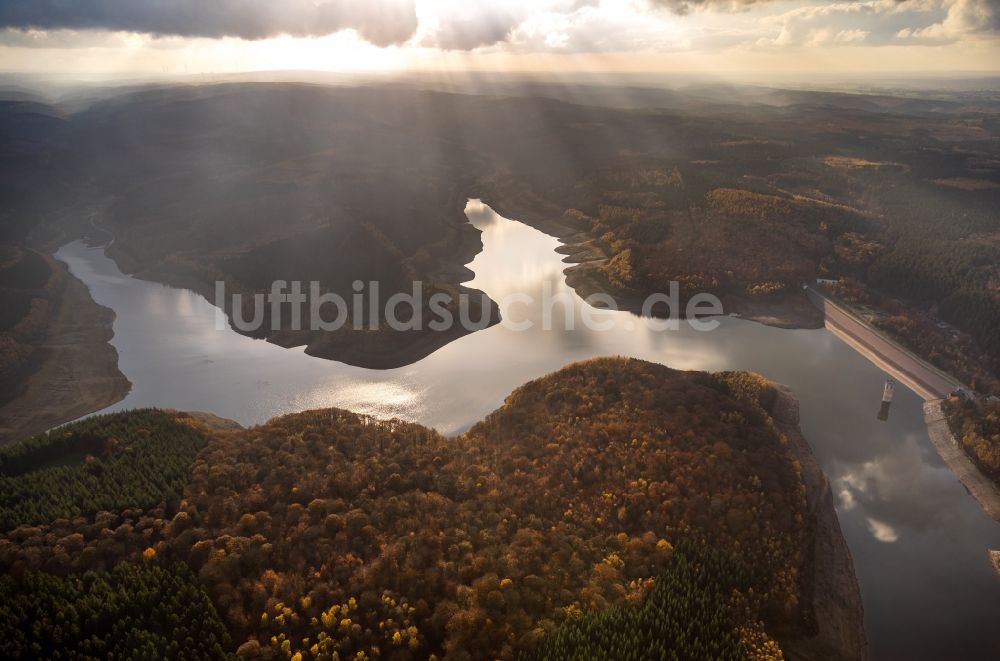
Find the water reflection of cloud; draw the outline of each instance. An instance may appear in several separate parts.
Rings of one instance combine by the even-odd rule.
[[[543,283],[548,282],[555,290],[564,286],[563,270],[567,267],[553,251],[559,242],[515,221],[506,221],[485,227],[483,241],[492,249],[479,253],[468,266],[475,274],[475,278],[468,284],[485,292],[495,299],[511,293],[537,293]],[[510,255],[516,255],[518,259],[511,259]]]
[[[840,509],[843,511],[849,511],[853,510],[857,503],[850,489],[844,486],[837,494],[840,505]]]
[[[498,223],[499,215],[479,199],[469,199],[464,211],[471,224],[478,229],[483,230],[488,226]]]
[[[915,434],[909,434],[897,439],[887,452],[872,460],[854,465],[834,480],[834,488],[842,512],[859,509],[873,534],[881,541],[887,541],[890,529],[896,537],[899,529],[924,530],[933,527],[948,515],[965,495],[950,472],[927,461]]]
[[[892,543],[898,540],[899,536],[896,530],[891,526],[872,518],[868,517],[866,521],[869,529],[875,539],[884,543]]]
[[[181,290],[181,294],[175,297],[175,304],[174,313],[181,317],[191,317],[196,303],[196,299],[201,298],[199,295],[189,290]]]

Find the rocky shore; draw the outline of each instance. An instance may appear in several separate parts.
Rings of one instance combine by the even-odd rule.
[[[102,409],[124,399],[132,385],[118,369],[118,353],[110,343],[113,333],[114,311],[96,304],[85,285],[70,273],[63,263],[57,263],[67,281],[44,343],[41,347],[42,358],[39,367],[30,374],[19,394],[0,408],[0,445],[33,435]]]
[[[863,661],[869,658],[868,645],[864,627],[863,605],[850,551],[840,528],[829,483],[822,471],[799,427],[799,404],[789,388],[774,383],[777,395],[770,412],[775,424],[788,440],[790,448],[800,463],[814,529],[813,580],[813,606],[818,627],[818,633],[812,638],[784,643],[790,658],[806,661],[824,661],[839,660]]]
[[[944,462],[980,505],[986,513],[996,521],[1000,521],[1000,488],[977,468],[956,438],[954,437],[942,408],[942,399],[925,401],[923,408],[925,420],[932,443]]]

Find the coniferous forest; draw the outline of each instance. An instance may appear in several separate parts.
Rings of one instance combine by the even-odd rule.
[[[591,659],[634,661],[657,659],[676,661],[692,658],[734,661],[748,657],[764,660],[774,660],[784,658],[780,648],[760,627],[748,622],[733,630],[731,594],[745,594],[753,585],[748,568],[738,560],[697,545],[683,544],[677,548],[667,569],[657,576],[654,586],[645,600],[568,619],[531,654],[530,658],[548,661],[557,661],[586,658]]]
[[[229,637],[212,604],[196,577],[184,563],[157,564],[152,556],[141,565],[122,563],[111,572],[92,572],[64,577],[33,571],[19,577],[5,576],[0,579],[0,655],[8,659],[74,659],[87,658],[142,659],[217,659],[233,656],[225,651],[231,647]]]
[[[203,435],[173,415],[154,409],[128,413],[95,416],[0,450],[0,529],[5,530],[24,524],[36,524],[62,518],[135,508],[150,508],[162,503],[176,506],[188,479],[193,458],[206,441]]]

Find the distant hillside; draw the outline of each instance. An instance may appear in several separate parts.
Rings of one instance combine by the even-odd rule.
[[[941,317],[966,333],[971,348],[943,367],[982,362],[969,357],[983,351],[986,373],[1000,371],[1000,347],[992,330],[1000,322],[996,278],[1000,159],[997,115],[965,99],[954,106],[948,93],[896,96],[702,85],[673,91],[531,84],[484,86],[477,95],[426,91],[403,85],[340,87],[287,83],[234,83],[105,90],[86,108],[67,115],[54,107],[27,101],[0,102],[0,138],[8,200],[0,226],[10,242],[30,236],[47,243],[103,227],[117,238],[110,252],[125,272],[192,288],[214,299],[214,282],[224,280],[229,292],[260,293],[276,280],[320,281],[322,289],[350,297],[352,281],[379,280],[383,298],[420,280],[426,293],[460,293],[480,241],[461,212],[467,197],[481,197],[499,211],[558,235],[589,258],[570,277],[580,292],[611,291],[626,306],[679,281],[683,297],[705,290],[721,296],[728,311],[778,325],[819,326],[819,317],[802,296],[799,284],[817,277],[855,279],[880,296],[900,298],[909,310]],[[284,346],[305,346],[310,354],[380,369],[412,363],[466,331],[296,330],[285,310],[274,331],[268,311],[257,334]],[[892,329],[925,356],[939,355],[949,339],[935,335],[933,320],[912,331],[897,323]]]

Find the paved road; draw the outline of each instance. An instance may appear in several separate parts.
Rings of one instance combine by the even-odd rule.
[[[824,311],[826,327],[832,332],[898,381],[910,388],[925,400],[932,400],[944,398],[961,386],[959,382],[923,360],[873,328],[847,310],[839,306],[812,289],[807,287],[807,295]]]

